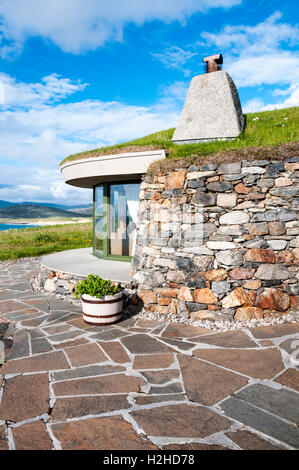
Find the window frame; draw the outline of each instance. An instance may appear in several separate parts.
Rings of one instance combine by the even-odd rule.
[[[93,255],[101,259],[113,260],[118,261],[131,262],[134,256],[118,255],[111,255],[109,252],[110,216],[109,210],[110,204],[110,191],[111,185],[120,184],[140,184],[142,180],[138,179],[139,180],[134,180],[114,181],[107,183],[100,183],[93,186]],[[103,230],[106,236],[103,240],[103,255],[96,251],[95,225],[95,215],[96,205],[95,196],[97,187],[103,187],[103,201],[104,205],[103,210],[103,217],[104,221]]]

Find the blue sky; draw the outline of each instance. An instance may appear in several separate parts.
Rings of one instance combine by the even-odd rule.
[[[221,52],[224,58],[223,68],[231,75],[238,88],[243,110],[251,112],[299,105],[298,5],[295,0],[147,0],[46,0],[0,0],[0,200],[68,203],[86,203],[91,201],[90,191],[73,188],[64,184],[58,166],[60,161],[69,154],[124,141],[164,129],[175,127],[192,77],[204,72],[202,57]]]

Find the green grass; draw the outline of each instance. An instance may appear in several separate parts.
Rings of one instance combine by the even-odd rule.
[[[50,225],[50,223],[65,224],[72,222],[78,223],[82,223],[87,222],[92,220],[92,217],[64,217],[58,216],[56,217],[50,217],[16,218],[0,218],[0,223],[3,224],[38,224],[42,223],[46,225]]]
[[[88,247],[92,246],[92,223],[82,223],[84,224],[61,225],[49,226],[21,229],[15,229],[7,231],[0,231],[0,260],[12,260],[24,257],[34,257],[65,250]]]
[[[256,113],[251,113],[246,115],[246,127],[242,134],[236,139],[232,141],[218,141],[206,143],[179,145],[173,144],[171,140],[174,129],[170,129],[162,131],[137,139],[124,143],[112,146],[80,153],[75,155],[71,155],[63,160],[60,164],[76,159],[94,157],[111,153],[118,153],[128,151],[141,151],[144,149],[165,149],[168,158],[181,158],[188,157],[192,155],[207,155],[216,153],[220,151],[235,150],[248,147],[265,146],[275,146],[290,142],[295,142],[299,140],[299,107],[290,108]]]

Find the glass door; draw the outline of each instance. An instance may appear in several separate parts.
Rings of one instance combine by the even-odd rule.
[[[133,256],[136,240],[135,233],[135,228],[137,223],[139,202],[140,183],[134,183],[112,184],[104,184],[94,187],[94,225],[93,252],[96,256],[113,259],[128,260]]]
[[[94,192],[94,229],[93,244],[94,252],[99,256],[104,257],[104,241],[106,238],[106,231],[104,225],[105,222],[104,217],[104,186],[96,186]]]
[[[139,200],[140,184],[134,183],[127,183],[123,184],[110,184],[109,225],[109,232],[108,236],[109,242],[109,255],[116,256],[132,256],[134,251],[135,243],[135,228],[137,223]]]

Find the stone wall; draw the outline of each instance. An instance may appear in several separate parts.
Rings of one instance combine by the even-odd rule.
[[[36,288],[41,289],[46,292],[72,299],[78,282],[86,278],[87,277],[58,271],[54,271],[42,265],[36,280]],[[142,303],[137,294],[137,283],[133,281],[131,282],[112,282],[112,285],[117,285],[122,291],[124,296],[123,307],[123,314],[129,315],[139,313],[142,308]]]
[[[141,184],[139,219],[135,254],[132,265],[134,278],[139,283],[138,294],[143,302],[144,311],[157,312],[163,315],[171,312],[177,315],[197,319],[225,319],[244,320],[274,316],[299,310],[299,196],[299,156],[283,161],[246,161],[222,164],[211,163],[182,169],[178,166],[176,170],[168,174],[146,175]]]

